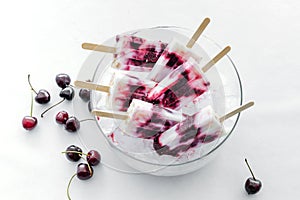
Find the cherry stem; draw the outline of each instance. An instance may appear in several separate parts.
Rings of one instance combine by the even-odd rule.
[[[36,90],[32,87],[30,80],[30,74],[28,74],[28,82],[32,91],[36,94],[37,94]]]
[[[251,169],[249,164],[248,163],[247,159],[245,157],[245,161],[251,173],[254,180],[256,180],[256,179],[252,170]]]
[[[76,151],[62,151],[64,152],[60,152],[64,154],[69,153],[74,153],[87,156],[87,154],[82,152]]]
[[[56,106],[63,102],[65,99],[66,98],[63,99],[57,103],[51,106],[44,111],[41,115],[42,119],[44,115],[44,114],[51,109]]]
[[[76,172],[75,174],[73,174],[68,183],[67,190],[67,196],[69,200],[71,200],[70,194],[69,191],[71,183],[74,178],[77,174]]]
[[[31,91],[31,104],[30,113],[30,117],[32,117],[33,113],[33,95]]]
[[[74,178],[77,174],[76,172],[75,174],[73,174],[68,183],[67,190],[67,196],[69,200],[71,200],[70,193],[69,191],[71,183]],[[89,170],[92,176],[92,172],[93,173],[91,168],[89,164],[90,163],[87,163]]]

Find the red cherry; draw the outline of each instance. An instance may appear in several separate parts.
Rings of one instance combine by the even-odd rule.
[[[90,101],[90,92],[91,94],[90,90],[86,89],[82,89],[84,88],[80,89],[79,94],[79,96],[83,101],[88,102]]]
[[[49,102],[50,100],[50,95],[48,91],[43,89],[40,89],[35,98],[35,101],[40,104],[45,104]]]
[[[87,155],[86,157],[87,161],[91,166],[94,166],[98,165],[101,161],[101,157],[98,151],[94,150],[90,150]]]
[[[74,98],[75,94],[75,93],[74,89],[70,86],[66,86],[66,87],[62,89],[59,95],[61,97],[65,99],[70,101]]]
[[[76,117],[72,116],[73,117],[69,117],[65,124],[65,129],[70,132],[75,132],[79,130],[80,128],[80,122]]]
[[[256,194],[261,189],[262,185],[261,181],[257,179],[255,179],[251,177],[250,177],[246,180],[245,185],[245,189],[249,195],[254,194]]]
[[[57,123],[60,124],[66,124],[67,119],[68,121],[69,116],[67,112],[65,111],[61,111],[57,113],[56,118],[55,118]]]
[[[22,122],[23,128],[27,130],[31,130],[36,126],[38,122],[37,118],[32,115],[33,111],[33,89],[31,92],[31,100],[30,115],[28,116],[23,117]]]
[[[71,183],[74,178],[74,177],[78,176],[76,177],[81,180],[85,180],[90,179],[93,175],[93,169],[89,164],[83,163],[79,163],[81,164],[78,164],[77,168],[77,172],[70,178],[67,188],[67,196],[69,200],[71,200],[70,194],[69,191]]]
[[[70,76],[64,73],[59,73],[61,74],[57,74],[55,80],[58,86],[62,88],[63,89],[70,85],[71,81],[71,80]]]
[[[50,94],[47,90],[43,89],[42,89],[37,92],[33,87],[30,80],[30,74],[28,74],[28,82],[30,87],[32,91],[36,94],[35,101],[40,104],[47,104],[50,100],[51,96],[50,98]]]
[[[31,130],[36,127],[36,126],[38,122],[36,117],[29,116],[25,116],[22,121],[23,128],[27,130]]]
[[[93,175],[93,168],[87,164],[85,163],[80,163],[79,165],[78,163],[77,170],[77,177],[81,180],[86,180],[92,177]]]
[[[74,162],[76,162],[80,160],[83,153],[82,154],[82,149],[80,147],[73,145],[71,145],[67,147],[66,151],[62,152],[66,154],[66,158],[71,161]]]
[[[245,188],[246,192],[250,195],[255,194],[260,191],[260,190],[262,186],[262,182],[260,180],[256,179],[253,172],[248,163],[247,159],[245,159],[245,161],[250,172],[252,176],[253,177],[249,177],[246,181],[245,184]]]

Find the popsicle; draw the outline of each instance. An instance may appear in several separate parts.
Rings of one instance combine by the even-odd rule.
[[[115,61],[112,66],[118,68],[122,70],[133,71],[140,71],[147,72],[151,71],[154,65],[164,51],[167,45],[167,43],[160,41],[149,41],[143,38],[138,37],[133,35],[116,35],[116,47],[112,47],[108,46],[89,43],[83,43],[82,46],[83,49],[98,51],[102,52],[113,53],[115,58]],[[210,21],[210,18],[205,18],[192,37],[189,41],[187,45],[188,48],[191,48],[196,41],[204,30]]]
[[[123,70],[132,71],[144,71],[148,72],[152,70],[153,66],[161,55],[167,45],[168,44],[160,41],[149,41],[145,39],[134,36],[124,35],[118,35],[116,39],[117,41],[117,46],[116,48],[120,51],[116,54],[114,54],[115,60],[113,67]]]
[[[166,76],[174,70],[185,62],[190,58],[192,58],[200,64],[201,58],[197,55],[190,49],[189,49],[175,39],[173,39],[165,49],[153,67],[147,78],[153,81],[158,82],[162,81]]]
[[[177,124],[171,128],[157,136],[154,139],[153,147],[159,155],[179,156],[190,149],[206,143],[210,143],[220,137],[224,132],[224,128],[222,124],[223,121],[244,110],[254,105],[252,101],[227,114],[222,117],[218,117],[210,105],[204,108],[199,112],[192,116],[188,116],[185,120]]]
[[[132,99],[136,99],[145,100],[148,93],[150,89],[154,87],[157,83],[139,78],[131,75],[125,74],[115,74],[112,79],[110,86],[105,86],[83,81],[75,81],[74,84],[76,87],[90,89],[108,93],[108,101],[112,109],[116,111],[127,111]]]
[[[179,66],[185,62],[190,58],[194,58],[197,62],[198,64],[201,60],[201,57],[194,53],[191,49],[206,27],[210,21],[209,18],[206,18],[199,27],[191,38],[186,45],[181,43],[175,39],[172,40],[165,49],[159,58],[151,71],[148,76],[148,80],[149,79],[156,82],[160,82],[162,79]]]
[[[104,52],[112,53],[115,59],[112,66],[121,70],[132,71],[138,71],[147,72],[151,71],[154,65],[164,50],[167,45],[168,44],[161,41],[150,41],[143,38],[131,35],[122,35],[116,35],[116,47],[111,47],[107,46],[88,43],[83,43],[81,48],[85,49]]]
[[[174,70],[167,75],[152,89],[150,91],[147,97],[148,101],[156,104],[160,104],[161,106],[173,109],[179,109],[193,101],[196,98],[200,96],[205,92],[208,91],[210,83],[205,77],[204,73],[210,69],[214,64],[230,51],[230,47],[226,47],[216,56],[201,69],[196,61],[191,57],[186,61]]]
[[[98,116],[115,118],[124,120],[118,128],[124,133],[133,137],[148,139],[154,138],[157,135],[165,131],[179,122],[183,121],[186,117],[180,112],[154,105],[150,103],[137,99],[133,99],[127,111],[123,113],[113,113],[108,111],[94,110],[91,112]]]
[[[157,135],[165,131],[176,124],[176,123],[180,122],[186,117],[180,112],[160,107],[147,102],[136,99],[133,99],[127,111],[129,118],[120,125],[120,129],[121,129],[127,134],[135,137],[147,139],[152,138]]]

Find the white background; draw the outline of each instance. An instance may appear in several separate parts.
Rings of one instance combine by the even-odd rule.
[[[155,200],[164,199],[262,199],[268,200],[281,199],[296,199],[300,197],[300,153],[299,149],[300,141],[299,123],[300,119],[300,67],[299,60],[300,38],[300,4],[298,0],[279,0],[241,1],[235,0],[219,1],[179,0],[151,1],[91,0],[81,1],[77,0],[19,1],[1,1],[0,12],[1,29],[0,34],[1,97],[0,178],[0,199],[67,199],[65,190],[70,177],[75,171],[75,165],[69,162],[59,153],[70,144],[79,144],[76,135],[68,133],[55,123],[53,117],[58,109],[63,108],[72,112],[72,104],[67,102],[55,110],[48,113],[45,119],[38,118],[39,124],[31,133],[22,129],[21,122],[23,116],[30,114],[30,92],[27,82],[27,73],[31,74],[33,85],[37,88],[47,88],[51,93],[53,103],[59,100],[59,90],[54,81],[55,75],[62,72],[68,73],[72,77],[76,77],[81,66],[89,53],[81,49],[81,43],[87,41],[100,43],[115,34],[134,29],[151,27],[161,25],[172,25],[195,29],[205,17],[211,17],[211,23],[205,33],[225,45],[230,44],[232,48],[230,54],[237,66],[242,78],[245,100],[255,100],[255,107],[243,114],[236,129],[225,145],[220,155],[206,167],[194,173],[178,177],[157,177],[146,175],[123,174],[103,166],[95,167],[95,177],[85,182],[75,179],[71,187],[72,199],[136,199]],[[247,157],[256,175],[264,183],[261,192],[251,197],[244,191],[244,182],[251,175],[243,161]],[[45,107],[35,104],[34,113],[37,117]]]

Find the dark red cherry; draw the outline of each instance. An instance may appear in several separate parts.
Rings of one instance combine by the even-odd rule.
[[[98,165],[101,161],[101,157],[98,151],[94,150],[90,150],[87,154],[86,158],[88,163],[92,166],[94,166]]]
[[[87,164],[85,163],[81,163],[79,164],[78,164],[76,173],[73,175],[69,181],[67,189],[67,196],[69,200],[71,200],[70,193],[69,191],[71,183],[74,178],[74,177],[78,176],[76,177],[81,180],[85,180],[90,179],[93,175],[93,168]]]
[[[70,132],[75,132],[79,130],[80,128],[80,122],[76,117],[72,116],[73,117],[69,117],[65,124],[65,129]]]
[[[45,104],[49,102],[50,100],[50,95],[48,91],[44,89],[39,90],[39,92],[35,92],[37,91],[32,87],[30,79],[30,74],[28,74],[28,82],[30,87],[32,91],[36,94],[35,101],[40,104]]]
[[[61,111],[59,112],[58,112],[55,118],[57,123],[60,124],[65,124],[69,117],[68,113],[65,111]]]
[[[71,80],[71,79],[69,75],[62,73],[59,74],[55,76],[57,77],[55,79],[58,86],[62,88],[66,88],[69,84],[70,86]]]
[[[33,116],[33,94],[34,90],[32,88],[31,95],[31,102],[30,111],[30,115],[28,116],[23,117],[22,121],[22,125],[24,129],[28,130],[32,130],[36,126],[38,122],[37,118]],[[29,79],[30,75],[28,75],[28,79],[29,85],[30,83]]]
[[[261,181],[253,178],[251,177],[247,179],[245,183],[245,189],[249,195],[251,194],[255,194],[261,189],[262,185]]]
[[[79,96],[83,101],[88,102],[90,99],[90,90],[86,89],[82,89],[84,88],[80,89],[79,94]]]
[[[87,164],[85,163],[80,163],[79,165],[78,163],[77,170],[77,177],[81,180],[86,180],[92,177],[93,175],[93,168]]]
[[[71,183],[75,176],[77,176],[77,178],[81,180],[85,180],[90,179],[93,175],[94,171],[93,173],[93,168],[89,165],[85,163],[82,163],[78,164],[76,173],[73,175],[69,181],[67,189],[67,196],[69,200],[71,200],[70,193],[69,191]]]
[[[50,100],[50,95],[48,91],[44,89],[40,89],[35,98],[35,101],[40,104],[45,104],[49,102]]]
[[[36,127],[36,126],[38,122],[36,117],[30,116],[25,116],[22,121],[23,128],[27,130],[31,130]]]
[[[71,100],[74,98],[75,93],[73,88],[69,86],[67,87],[66,87],[63,89],[61,91],[59,95],[60,97],[65,98],[65,99],[70,101]]]
[[[81,158],[82,149],[80,147],[73,145],[69,145],[71,146],[67,147],[65,154],[66,152],[66,158],[71,161],[74,162],[76,162],[80,160]]]
[[[249,195],[254,194],[255,194],[260,191],[260,190],[262,186],[262,182],[254,177],[254,174],[251,169],[249,164],[248,163],[247,159],[245,159],[245,161],[252,176],[253,177],[250,177],[246,180],[245,185],[245,189],[246,191]]]

